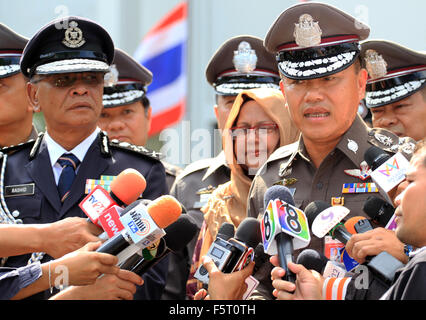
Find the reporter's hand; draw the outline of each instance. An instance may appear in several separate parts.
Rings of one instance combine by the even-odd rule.
[[[250,264],[240,271],[229,273],[222,273],[217,267],[211,258],[207,256],[203,256],[202,262],[209,274],[209,282],[207,299],[214,300],[241,300],[247,288],[245,281],[245,279],[252,274],[254,266],[254,262],[250,262]]]
[[[59,259],[51,261],[51,269],[54,270],[59,266],[65,266],[68,273],[68,285],[87,285],[95,283],[96,279],[102,274],[117,274],[119,270],[117,257],[106,253],[94,252],[101,244],[99,240],[98,242],[91,242],[87,244],[82,248],[68,254]]]
[[[125,270],[120,269],[116,274],[110,274],[102,276],[96,280],[95,284],[87,286],[75,286],[67,288],[51,298],[53,300],[132,300],[136,290],[136,285],[143,285],[143,279],[135,273]]]
[[[273,295],[279,300],[319,300],[323,299],[322,294],[322,280],[320,275],[318,272],[311,270],[307,270],[304,266],[290,262],[288,263],[288,267],[296,276],[296,284],[281,279],[285,274],[285,270],[279,266],[279,261],[278,256],[272,256],[270,262],[276,267],[272,269],[271,274],[272,284],[274,288]]]
[[[71,217],[52,223],[43,225],[44,229],[42,233],[43,237],[43,247],[41,251],[45,252],[55,259],[57,259],[68,253],[72,252],[84,246],[86,243],[100,241],[100,239],[96,236],[100,234],[104,231],[92,223],[88,222],[85,218],[75,217]]]
[[[376,256],[384,250],[399,260],[403,263],[408,263],[408,258],[404,252],[404,245],[396,236],[394,231],[389,230],[382,228],[376,228],[363,233],[353,235],[346,245],[346,250],[348,254],[360,264],[364,263],[367,256]]]

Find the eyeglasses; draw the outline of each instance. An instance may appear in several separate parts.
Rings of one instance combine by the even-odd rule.
[[[76,80],[81,80],[83,84],[90,86],[96,86],[104,83],[104,74],[99,72],[92,72],[88,73],[83,73],[79,74],[73,73],[68,74],[38,75],[39,78],[30,82],[36,83],[46,79],[54,86],[60,88],[70,87],[75,84]]]
[[[254,130],[256,134],[263,133],[271,133],[276,132],[277,128],[278,130],[278,125],[274,123],[266,123],[262,124],[250,127],[248,126],[238,126],[230,128],[231,132],[233,136],[246,136],[251,131],[249,130]]]

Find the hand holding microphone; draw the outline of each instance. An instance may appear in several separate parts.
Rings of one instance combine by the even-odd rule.
[[[139,203],[135,206],[130,206],[124,210],[120,219],[124,227],[122,231],[104,243],[97,251],[111,254],[118,255],[130,247],[134,248],[130,251],[127,250],[125,256],[119,256],[119,264],[138,251],[159,240],[165,233],[163,229],[177,220],[181,213],[182,208],[179,202],[173,196],[162,196],[151,202],[146,207],[143,203]]]
[[[285,271],[285,279],[291,282],[295,282],[296,278],[288,267],[288,263],[293,261],[292,255],[294,250],[300,249],[306,247],[310,241],[310,235],[307,220],[303,211],[295,207],[293,198],[289,189],[283,186],[272,186],[265,192],[264,201],[265,212],[263,218],[261,226],[262,236],[265,253],[272,255],[278,254],[280,265]]]
[[[99,226],[101,226],[99,219],[106,210],[115,207],[122,207],[127,206],[136,201],[142,194],[146,187],[146,181],[142,174],[140,174],[137,170],[129,168],[130,169],[123,170],[111,183],[110,187],[111,191],[108,193],[105,189],[100,186],[96,186],[81,202],[79,205],[83,212],[88,216],[88,220]]]

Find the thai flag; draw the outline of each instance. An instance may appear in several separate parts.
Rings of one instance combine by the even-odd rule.
[[[187,79],[186,70],[187,28],[187,3],[183,2],[178,5],[158,22],[146,35],[134,54],[134,58],[153,73],[153,81],[148,88],[147,96],[150,101],[152,109],[152,120],[149,135],[153,135],[158,133],[164,129],[179,122],[185,111]]]

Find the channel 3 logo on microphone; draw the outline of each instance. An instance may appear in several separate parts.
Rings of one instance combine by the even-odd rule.
[[[310,241],[310,234],[307,219],[303,211],[278,199],[276,199],[269,202],[264,214],[263,220],[261,224],[261,230],[264,248],[266,253],[271,254],[276,254],[276,245],[274,239],[277,234],[283,232],[288,234],[293,237],[293,244],[295,249],[305,247]]]

